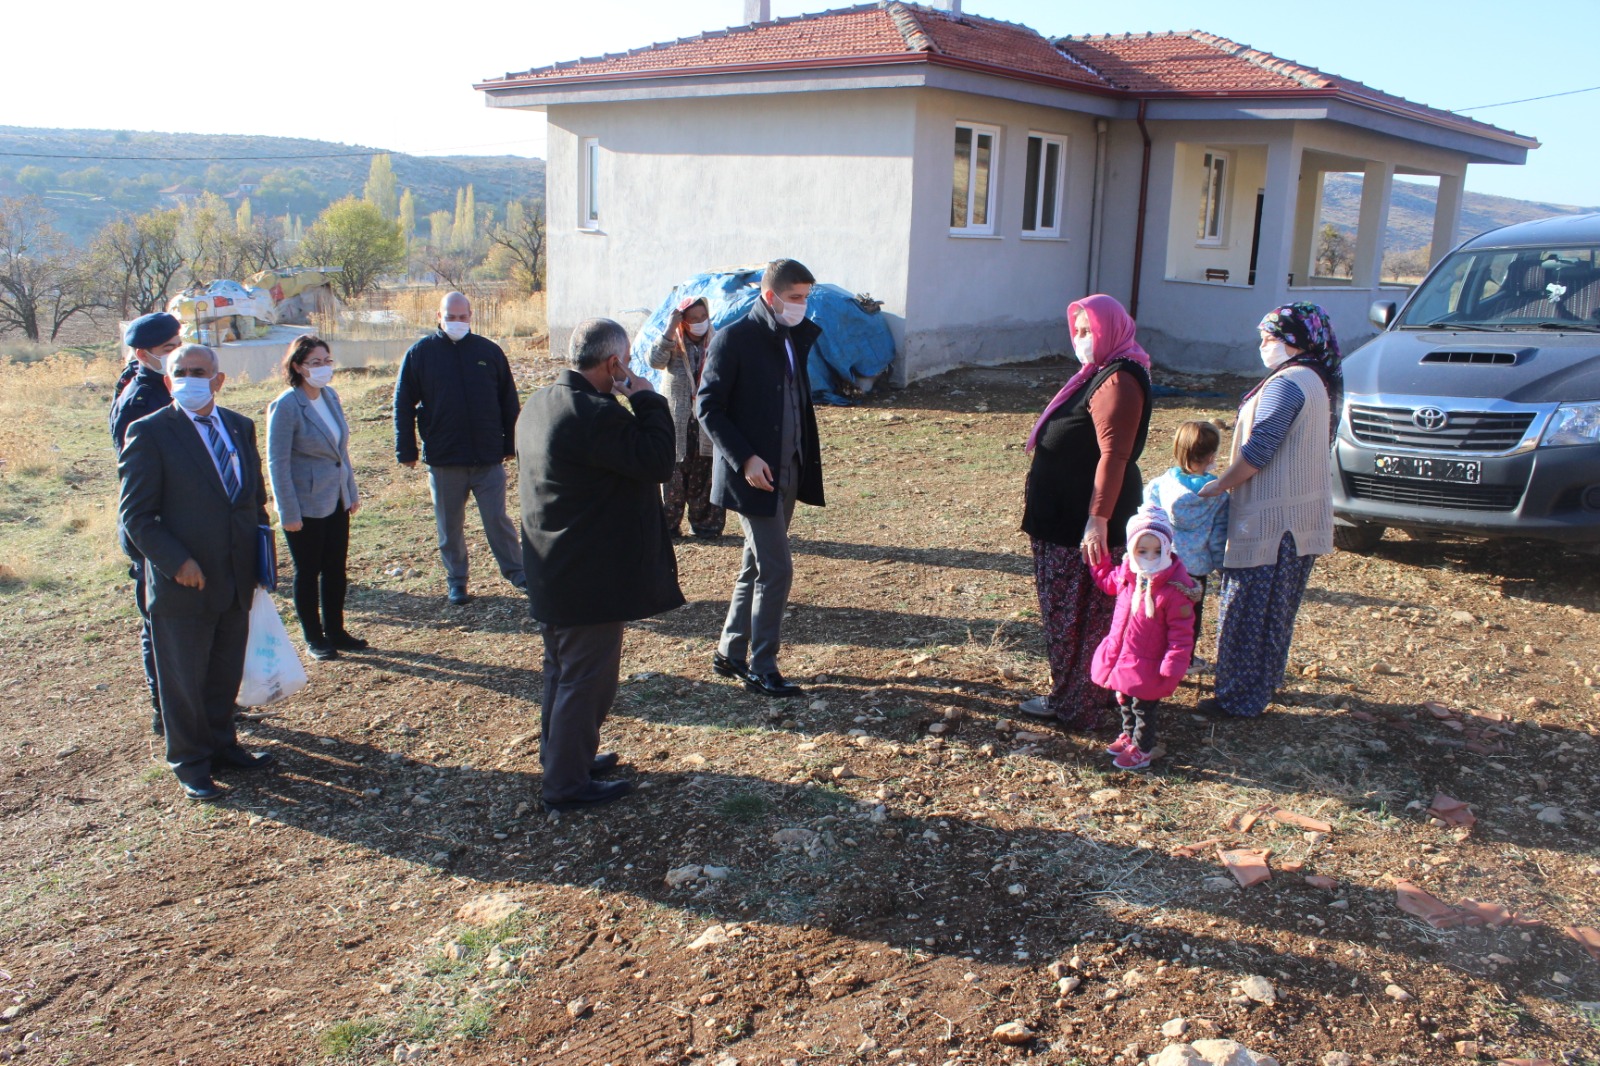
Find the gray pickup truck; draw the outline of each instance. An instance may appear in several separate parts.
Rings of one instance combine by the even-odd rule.
[[[1515,224],[1469,239],[1438,263],[1399,310],[1390,301],[1372,304],[1371,320],[1384,331],[1345,360],[1346,395],[1334,452],[1335,545],[1350,552],[1371,550],[1388,526],[1417,533],[1542,539],[1600,552],[1600,213]]]

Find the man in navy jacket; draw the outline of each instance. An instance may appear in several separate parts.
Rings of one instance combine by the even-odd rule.
[[[488,542],[504,577],[519,590],[526,588],[520,540],[506,512],[506,460],[514,457],[519,401],[507,358],[498,344],[470,331],[471,304],[464,294],[452,291],[443,298],[438,315],[439,329],[416,342],[403,357],[396,383],[393,406],[396,459],[411,469],[419,462],[418,433],[422,441],[420,458],[428,467],[440,552],[446,570],[448,598],[453,605],[468,602],[468,557],[464,531],[465,507],[469,494],[475,498]]]
[[[129,427],[136,421],[169,405],[171,398],[165,374],[164,360],[181,344],[181,323],[174,315],[156,311],[134,320],[125,329],[124,340],[129,352],[122,385],[110,411],[109,426],[116,455],[120,459]],[[136,604],[141,620],[140,640],[146,682],[152,705],[151,729],[158,735],[164,733],[144,572],[146,562],[119,522],[118,533],[119,544],[130,559],[129,575],[134,583]]]
[[[715,447],[711,501],[739,514],[745,538],[743,557],[712,669],[719,675],[742,680],[749,689],[775,697],[798,696],[803,689],[784,680],[777,663],[783,617],[793,576],[787,530],[797,501],[822,507],[824,501],[820,445],[805,363],[821,328],[804,317],[814,276],[795,260],[775,259],[763,274],[760,297],[746,316],[719,332],[710,346],[697,397],[696,414]]]

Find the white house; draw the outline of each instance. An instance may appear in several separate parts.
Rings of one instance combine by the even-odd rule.
[[[800,259],[822,279],[881,298],[897,341],[896,377],[903,382],[964,364],[1017,360],[1068,349],[1063,309],[1074,297],[1099,290],[1116,296],[1135,312],[1144,342],[1164,365],[1196,370],[1247,369],[1256,358],[1253,326],[1273,305],[1304,298],[1327,306],[1348,346],[1371,334],[1365,310],[1381,285],[1382,238],[1395,177],[1431,175],[1439,181],[1434,256],[1453,245],[1464,173],[1470,163],[1521,164],[1535,139],[1396,97],[1202,32],[1048,39],[1021,25],[891,0],[769,22],[761,0],[748,0],[751,23],[630,51],[514,73],[478,84],[490,106],[545,111],[548,121],[547,190],[550,324],[553,344],[585,317],[656,305],[676,281],[701,270],[756,264],[780,255]],[[1324,174],[1361,175],[1360,220],[1350,277],[1318,277],[1314,271]]]

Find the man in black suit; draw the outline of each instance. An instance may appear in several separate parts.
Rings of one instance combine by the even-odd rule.
[[[795,697],[804,690],[784,679],[777,664],[782,621],[793,577],[788,532],[796,500],[821,507],[824,503],[820,447],[807,370],[807,357],[821,329],[804,317],[814,276],[795,260],[779,259],[766,266],[759,298],[747,315],[718,333],[710,346],[697,397],[697,417],[716,448],[711,501],[739,513],[745,539],[741,567],[712,667],[718,675],[743,680],[748,689],[776,697]]]
[[[124,341],[128,349],[128,364],[109,416],[109,426],[116,454],[120,458],[128,428],[134,422],[171,403],[165,375],[165,359],[181,345],[181,324],[176,317],[164,312],[156,312],[136,318],[125,330]],[[152,705],[151,729],[159,736],[163,731],[144,575],[145,561],[119,527],[118,534],[119,544],[130,559],[129,575],[134,583],[136,604],[141,620],[140,640],[146,681]]]
[[[210,800],[223,795],[212,779],[213,771],[263,768],[273,756],[248,752],[238,744],[233,713],[243,671],[253,593],[258,581],[259,528],[268,524],[265,490],[253,421],[215,404],[225,379],[211,348],[187,344],[167,356],[166,372],[174,402],[129,426],[119,463],[121,528],[143,557],[168,763],[189,799]]]
[[[516,426],[523,543],[531,615],[540,623],[544,645],[541,737],[542,797],[548,810],[566,810],[611,802],[632,790],[631,781],[599,782],[592,777],[617,765],[614,753],[599,754],[599,729],[616,695],[625,623],[682,606],[674,554],[661,512],[660,488],[675,467],[674,428],[669,404],[643,379],[628,374],[629,342],[623,326],[604,318],[580,324],[571,337],[568,366],[554,384],[536,391],[523,408]],[[632,414],[615,400],[615,394],[628,398]]]

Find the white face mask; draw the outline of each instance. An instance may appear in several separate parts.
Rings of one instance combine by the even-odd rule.
[[[458,341],[464,338],[470,330],[470,323],[459,321],[445,321],[440,325],[446,335],[453,341]]]
[[[802,301],[794,303],[784,303],[782,310],[776,313],[776,318],[782,325],[793,328],[806,318],[807,304]]]
[[[308,368],[305,375],[305,380],[312,386],[320,389],[329,385],[334,375],[335,368],[329,365]]]
[[[1274,338],[1262,344],[1260,350],[1261,359],[1266,368],[1270,370],[1275,369],[1288,361],[1291,357],[1285,341],[1280,338]]]
[[[212,378],[183,377],[171,379],[171,392],[174,400],[187,410],[193,412],[200,411],[213,402],[214,396],[211,388]]]
[[[709,319],[704,321],[691,323],[687,323],[687,329],[690,335],[697,338],[702,337],[707,333],[710,327]]]
[[[1073,337],[1073,348],[1076,356],[1082,365],[1091,365],[1094,359],[1094,339],[1091,333],[1087,335]]]
[[[1130,553],[1129,557],[1131,565],[1136,572],[1145,576],[1150,576],[1163,572],[1170,564],[1170,550],[1164,550],[1160,556],[1153,560],[1147,560],[1136,554]]]

